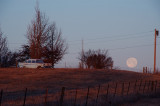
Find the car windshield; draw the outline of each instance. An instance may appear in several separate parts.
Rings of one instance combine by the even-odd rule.
[[[41,60],[36,60],[36,63],[45,63]]]

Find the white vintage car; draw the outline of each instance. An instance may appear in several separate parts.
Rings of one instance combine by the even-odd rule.
[[[20,62],[18,63],[18,67],[23,68],[44,68],[45,66],[45,62],[44,64],[43,60],[39,59],[29,59],[24,62]]]

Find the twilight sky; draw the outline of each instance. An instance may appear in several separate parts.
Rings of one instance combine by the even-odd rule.
[[[82,45],[81,43],[83,38],[84,44],[84,50],[93,49],[95,50],[100,49],[105,50],[109,50],[109,55],[113,58],[114,62],[114,66],[123,69],[138,71],[142,70],[142,66],[147,66],[152,69],[153,69],[154,29],[160,30],[160,0],[60,0],[38,0],[39,4],[40,10],[45,13],[48,18],[50,22],[55,22],[58,28],[62,30],[63,36],[68,44],[69,48],[67,52],[68,52],[60,62],[55,67],[65,67],[65,62],[67,67],[78,67],[78,54],[81,50]],[[10,49],[14,51],[19,50],[22,44],[26,44],[27,40],[25,36],[28,26],[31,22],[35,15],[36,0],[0,0],[0,26],[2,31],[8,39],[8,45]],[[137,67],[133,68],[127,68],[126,61],[130,57],[135,57],[138,61]],[[157,67],[160,68],[160,38],[157,38]]]

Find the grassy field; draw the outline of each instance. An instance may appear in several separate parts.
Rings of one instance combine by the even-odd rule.
[[[84,89],[78,91],[79,93],[78,98],[80,98],[84,97],[83,93],[84,94],[86,95],[88,86],[93,89],[89,91],[96,95],[89,95],[92,97],[96,97],[98,87],[99,83],[102,86],[106,86],[109,82],[114,89],[114,84],[115,82],[119,84],[123,82],[134,82],[141,79],[149,81],[150,80],[160,80],[159,76],[150,74],[145,74],[134,72],[122,70],[111,70],[113,71],[107,70],[90,70],[70,69],[31,69],[11,68],[1,68],[0,71],[0,89],[3,89],[5,93],[6,92],[15,92],[24,91],[26,87],[30,90],[35,91],[41,91],[46,89],[51,90],[48,92],[51,92],[55,94],[56,93],[61,90],[62,87],[66,87],[68,91],[64,93],[69,96],[66,98],[70,98],[72,93],[74,95],[73,90],[75,93],[75,89]],[[32,102],[38,100],[38,96],[37,99],[33,99],[33,96],[34,96],[38,94],[33,95],[31,96],[27,98],[31,100],[27,103]],[[106,92],[106,87],[103,92],[103,90],[101,90],[102,96],[104,92],[105,94]],[[38,101],[42,101],[40,97]],[[121,85],[117,87],[119,88],[120,87],[121,89]],[[49,94],[47,95],[49,95],[53,97],[54,96]],[[120,88],[118,92],[121,92]],[[45,94],[45,92],[44,92],[40,94]],[[43,97],[46,95],[40,95]],[[53,98],[49,99],[53,100]]]
[[[130,81],[134,81],[138,79],[148,79],[146,80],[153,79],[158,79],[159,81],[159,77],[147,74],[143,74],[134,72],[119,70],[108,71],[106,70],[89,70],[69,69],[29,69],[11,68],[4,68],[0,69],[0,87],[1,89],[14,90],[19,90],[23,88],[39,89],[44,88],[51,88],[58,89],[64,86],[65,87],[69,88],[67,89],[81,88],[85,88],[89,86],[93,86],[110,82],[115,82]]]

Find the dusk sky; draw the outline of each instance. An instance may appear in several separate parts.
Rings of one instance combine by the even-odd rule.
[[[62,60],[55,67],[65,67],[65,62],[67,67],[72,68],[78,67],[79,62],[78,57],[82,47],[82,38],[84,42],[84,51],[91,49],[98,50],[96,49],[109,50],[109,54],[113,59],[114,63],[114,67],[118,67],[121,69],[125,69],[138,71],[142,70],[143,66],[147,66],[153,69],[154,43],[154,29],[160,30],[160,0],[38,0],[40,10],[49,18],[49,22],[55,22],[58,29],[61,29],[63,38],[65,39],[68,44],[68,49],[67,53]],[[8,39],[8,45],[11,50],[15,51],[20,49],[22,44],[27,44],[27,39],[25,36],[28,26],[31,22],[35,16],[35,12],[36,0],[0,0],[0,25],[1,29],[4,34]],[[137,66],[134,68],[127,68],[126,61],[130,57],[135,57],[138,62]],[[157,68],[160,68],[160,36],[158,36],[157,41]]]

